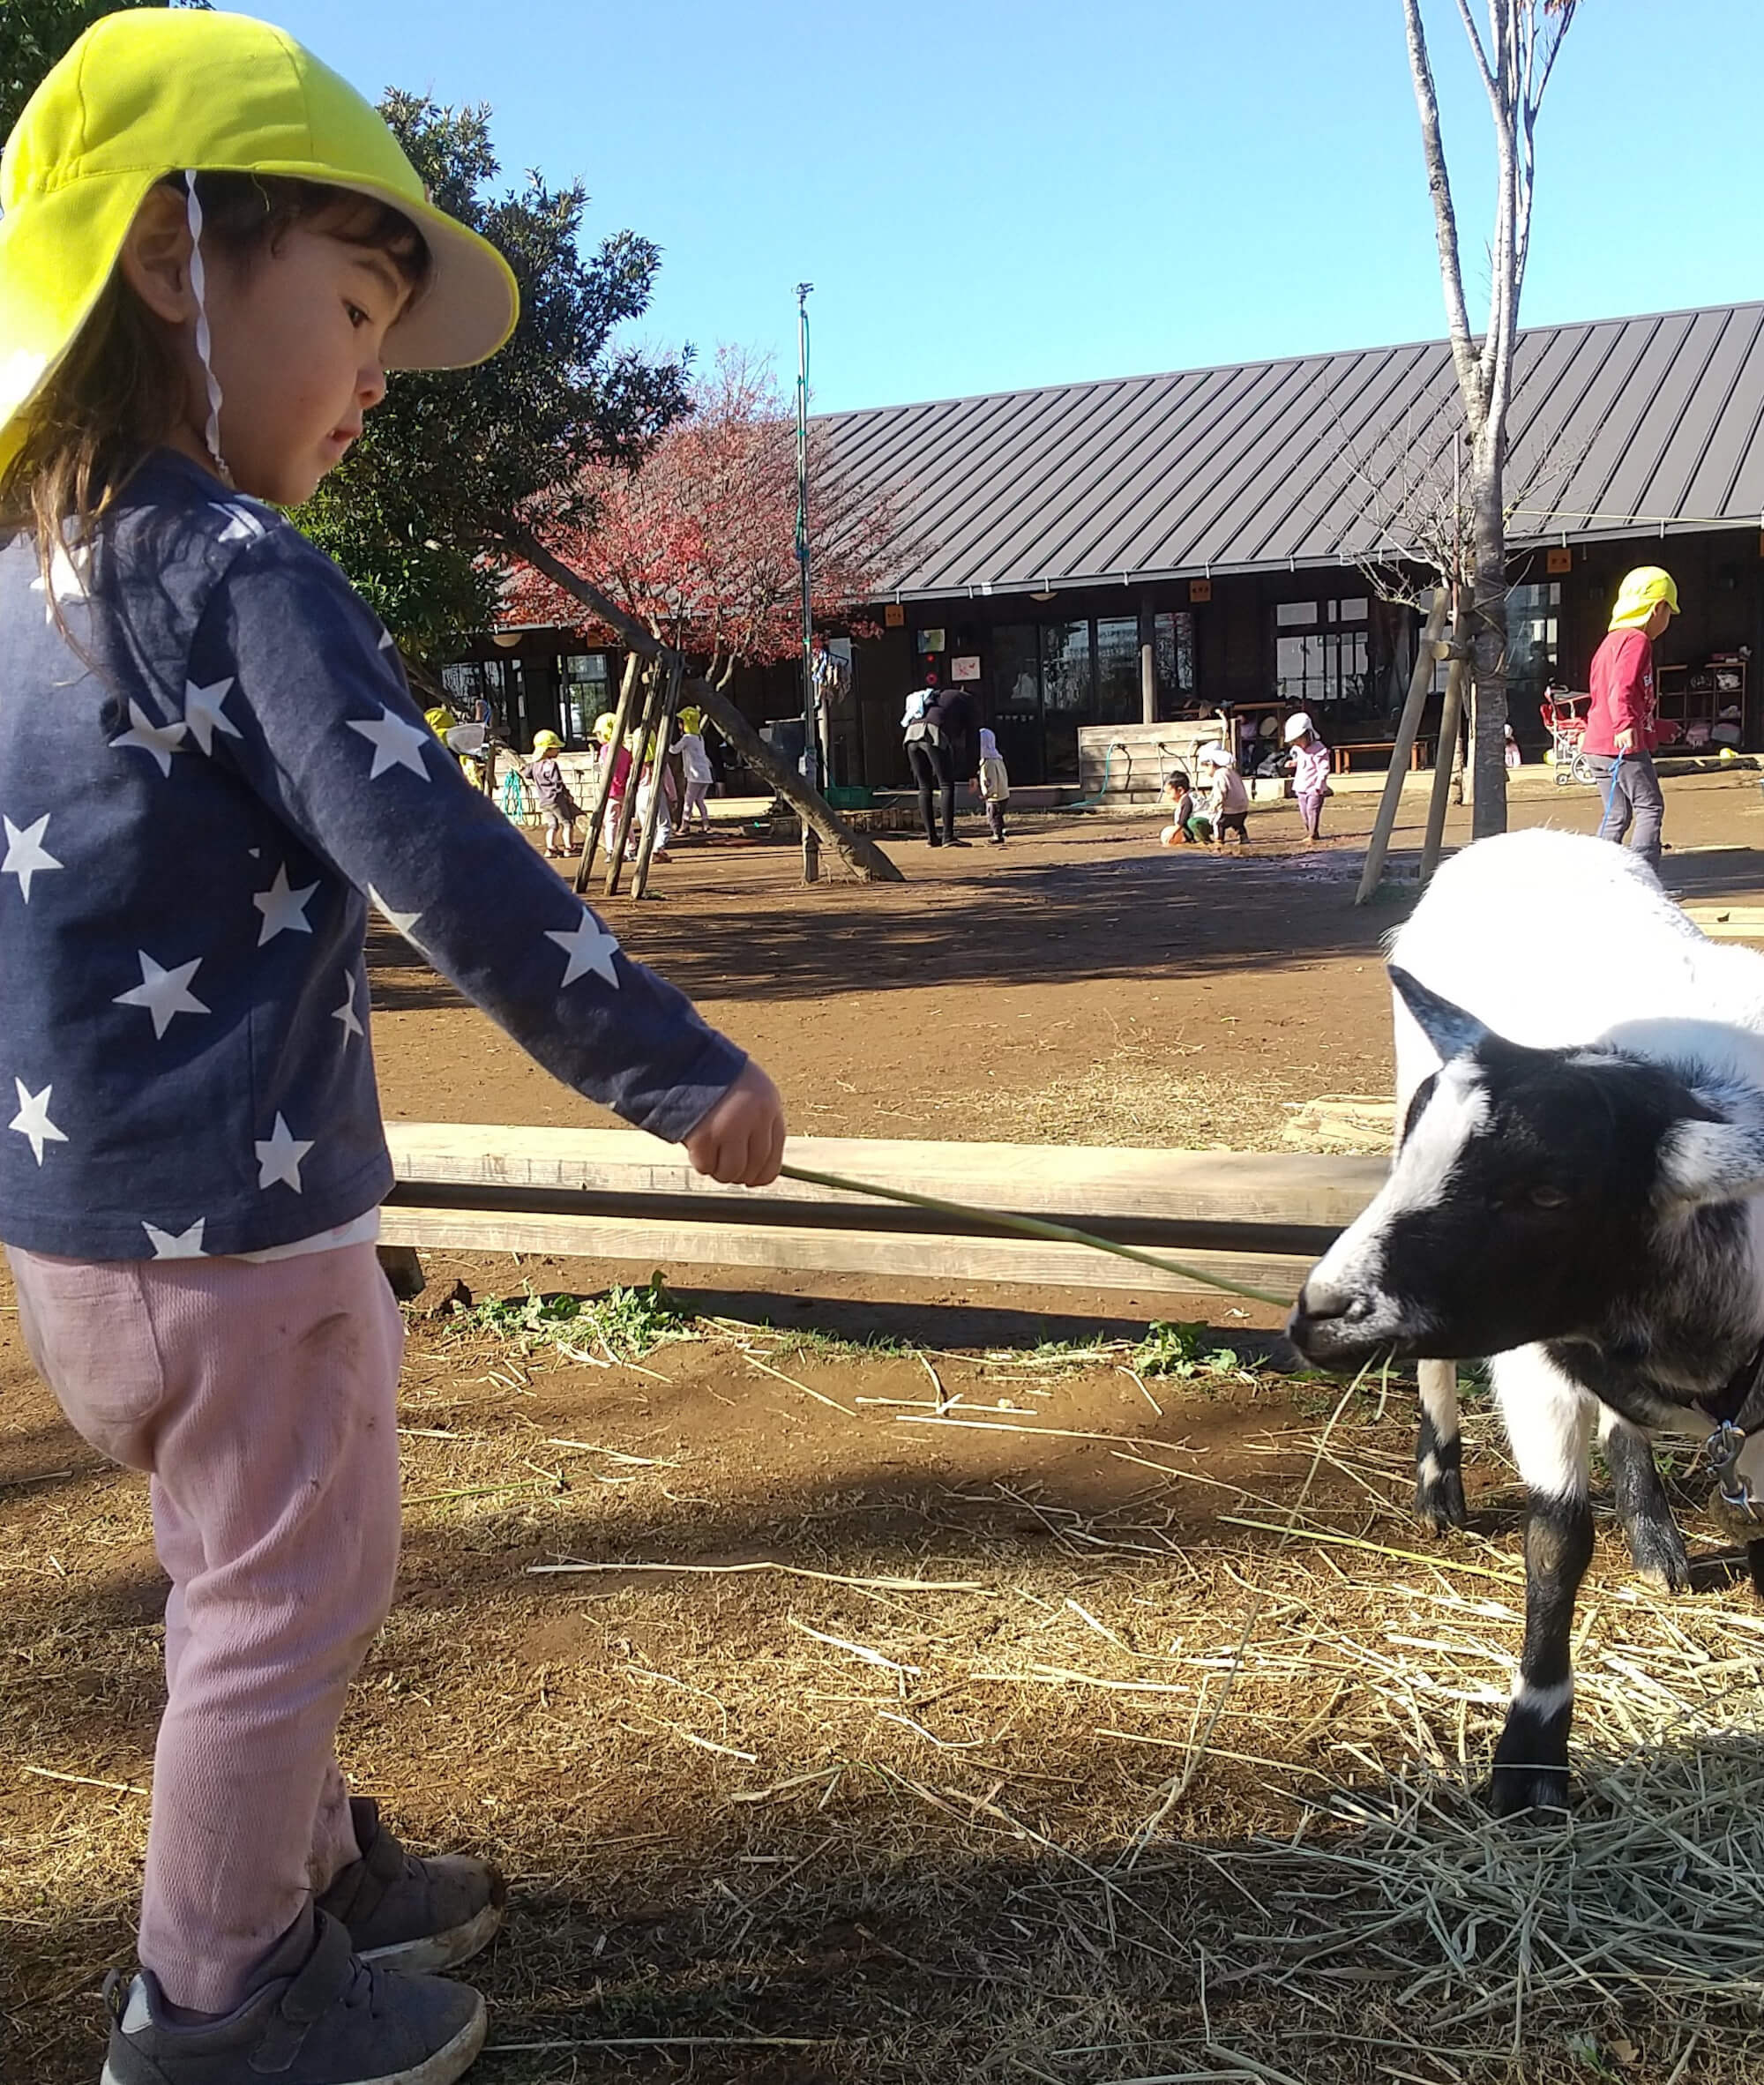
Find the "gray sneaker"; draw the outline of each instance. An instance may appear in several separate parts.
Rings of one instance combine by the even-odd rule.
[[[362,1857],[341,1873],[318,1902],[318,1909],[346,1926],[354,1950],[363,1961],[405,1971],[435,1971],[458,1965],[486,1947],[502,1923],[506,1888],[500,1873],[484,1863],[466,1856],[414,1857],[380,1820],[377,1805],[370,1798],[351,1797],[351,1812]]]
[[[483,2044],[486,2008],[477,1992],[445,1978],[371,1969],[353,1954],[345,1928],[321,1913],[311,1948],[295,1972],[269,1981],[229,2015],[188,2028],[172,2023],[158,1981],[144,1969],[129,1984],[113,1971],[104,1985],[112,2029],[101,2085],[239,2085],[266,2076],[283,2085],[450,2085],[468,2069]]]

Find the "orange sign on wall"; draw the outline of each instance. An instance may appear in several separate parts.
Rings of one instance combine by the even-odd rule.
[[[1569,547],[1550,547],[1546,551],[1546,572],[1553,575],[1571,572],[1573,568],[1573,554]]]
[[[1189,598],[1191,604],[1208,602],[1212,600],[1212,583],[1210,579],[1191,579],[1189,586]]]
[[[888,628],[904,628],[906,619],[904,605],[896,603],[885,604],[885,626]]]

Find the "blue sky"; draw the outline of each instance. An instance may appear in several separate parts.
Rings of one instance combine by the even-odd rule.
[[[395,83],[451,101],[489,101],[504,168],[587,181],[594,232],[630,226],[657,240],[666,258],[645,339],[767,349],[795,371],[794,284],[814,281],[815,405],[827,409],[1437,336],[1444,317],[1397,0],[653,0],[616,7],[564,0],[474,5],[454,0],[238,0],[288,27],[369,93]],[[1582,0],[1541,119],[1536,226],[1522,316],[1538,323],[1764,296],[1764,19],[1756,0]],[[1474,309],[1486,297],[1488,118],[1450,0],[1426,0]]]

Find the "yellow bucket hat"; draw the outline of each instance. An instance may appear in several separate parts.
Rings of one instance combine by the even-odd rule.
[[[555,733],[548,729],[542,729],[534,736],[533,747],[535,753],[562,750],[562,741]]]
[[[1648,621],[1656,605],[1663,601],[1674,615],[1680,612],[1676,584],[1666,571],[1655,565],[1633,569],[1623,578],[1611,618],[1610,628],[1640,627]]]
[[[376,198],[406,215],[427,240],[433,263],[428,284],[386,335],[385,362],[392,369],[461,368],[489,358],[511,335],[519,314],[519,293],[509,265],[492,245],[430,204],[422,182],[381,116],[358,93],[280,28],[243,15],[153,7],[103,17],[81,36],[37,87],[0,156],[0,470],[22,445],[33,402],[75,340],[108,280],[128,230],[150,188],[168,175],[188,169],[281,176],[340,187]]]

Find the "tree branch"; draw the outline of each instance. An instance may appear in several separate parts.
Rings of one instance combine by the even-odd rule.
[[[1452,352],[1467,411],[1475,427],[1483,415],[1484,394],[1477,355],[1471,343],[1463,289],[1455,216],[1439,124],[1438,99],[1417,0],[1402,0],[1409,62],[1421,127],[1427,177],[1435,213],[1436,232]]]

